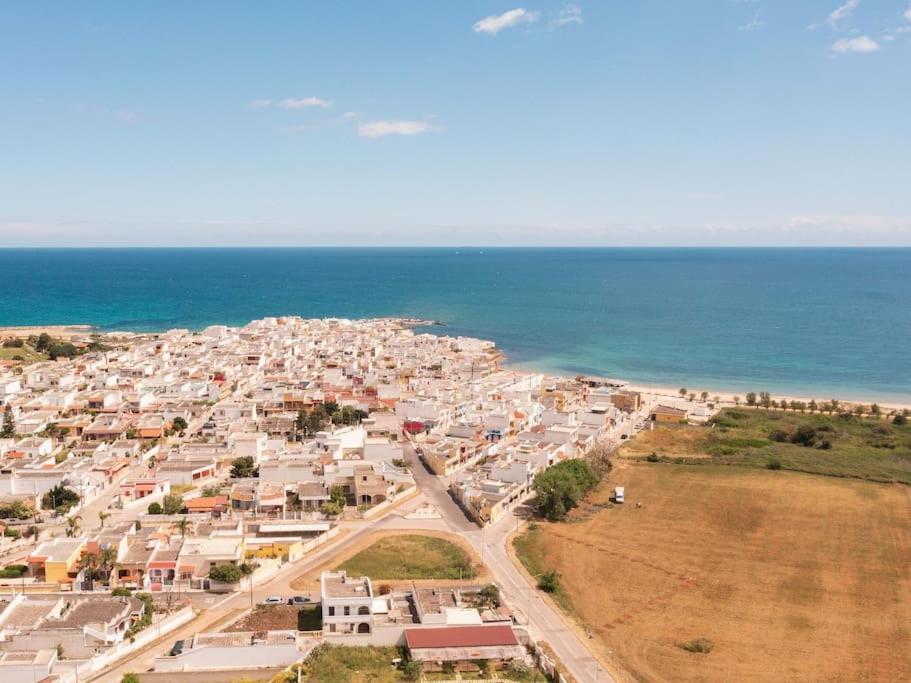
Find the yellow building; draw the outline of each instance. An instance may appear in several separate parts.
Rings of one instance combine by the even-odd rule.
[[[66,583],[74,580],[79,570],[79,561],[85,548],[86,538],[64,539],[58,539],[42,542],[27,559],[30,575],[42,578],[47,582]]]

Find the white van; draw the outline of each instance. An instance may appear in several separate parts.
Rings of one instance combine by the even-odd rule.
[[[624,487],[620,486],[614,488],[614,494],[613,498],[615,503],[624,503]]]

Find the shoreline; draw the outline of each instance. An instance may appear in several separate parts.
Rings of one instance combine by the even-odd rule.
[[[104,337],[130,335],[138,336],[160,334],[167,330],[134,332],[123,330],[103,330],[91,324],[60,324],[46,325],[0,326],[0,340],[10,337],[38,335],[45,332],[52,336],[67,338],[96,335]],[[857,396],[794,392],[784,390],[781,394],[771,392],[773,400],[828,402],[834,398],[846,407],[860,405],[868,406],[875,403],[886,413],[892,410],[911,410],[911,398],[877,397],[861,398]],[[510,361],[508,352],[498,345],[497,348],[504,360],[500,367],[505,370],[565,377],[587,376],[593,373],[580,373],[567,369],[535,367],[533,363]],[[652,383],[617,376],[618,381],[627,382],[627,389],[658,397],[681,400],[678,389],[660,382]],[[446,325],[444,321],[411,317],[385,316],[375,318],[367,317],[362,320],[373,319],[395,321],[411,329],[426,328],[426,333],[447,336]],[[745,406],[744,398],[747,391],[765,391],[765,388],[743,390],[717,389],[695,384],[686,388],[698,395],[703,391],[709,392],[709,400],[718,395],[724,405],[736,405],[733,399],[738,395],[741,399],[740,405]]]

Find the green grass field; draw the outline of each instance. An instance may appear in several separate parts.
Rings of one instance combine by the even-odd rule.
[[[781,464],[779,468],[831,476],[852,477],[874,481],[911,483],[911,425],[895,425],[883,418],[793,413],[795,412],[745,408],[729,408],[720,412],[708,426],[683,426],[661,427],[641,433],[624,449],[623,454],[640,456],[654,453],[661,458],[690,463],[711,463],[767,467],[771,463]]]
[[[344,562],[337,568],[345,570],[352,576],[366,575],[374,579],[397,580],[444,579],[467,579],[475,577],[477,570],[467,553],[455,544],[440,538],[421,535],[395,535],[381,539]]]
[[[48,356],[37,351],[27,344],[25,344],[21,347],[6,347],[0,346],[0,360],[13,360],[21,357],[23,364],[29,364],[48,360]]]

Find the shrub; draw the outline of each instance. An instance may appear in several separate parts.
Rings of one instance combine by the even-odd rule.
[[[120,683],[140,683],[140,680],[137,674],[133,673],[127,673],[123,675]]]
[[[157,502],[154,502],[149,505],[147,510],[149,515],[159,515],[163,513],[163,510],[161,504]]]
[[[832,443],[829,439],[824,439],[819,443],[818,448],[822,450],[830,450],[832,447]]]
[[[901,414],[896,414],[893,419],[892,424],[898,426],[902,426],[907,424],[908,419],[905,415]]]
[[[549,593],[554,593],[558,591],[560,587],[560,581],[561,577],[559,572],[555,570],[550,570],[543,573],[538,580],[538,586],[540,590]]]
[[[766,468],[770,470],[779,470],[782,468],[782,464],[780,460],[776,458],[770,458],[766,464]]]
[[[162,509],[164,514],[171,515],[177,514],[182,511],[184,506],[182,496],[175,494],[167,494],[162,501]]]
[[[130,589],[123,587],[118,587],[111,590],[111,595],[115,597],[129,597],[132,595],[132,591]]]
[[[713,650],[714,646],[713,642],[710,640],[702,638],[678,644],[678,647],[692,653],[707,654]]]
[[[53,509],[61,513],[66,513],[79,502],[80,497],[75,491],[58,484],[44,494],[41,499],[41,505],[43,509]]]
[[[772,432],[769,437],[771,441],[782,443],[789,442],[791,437],[785,430],[779,429]]]
[[[791,443],[807,447],[812,447],[815,443],[817,436],[816,429],[807,425],[801,425],[790,438]]]
[[[658,453],[652,452],[654,453],[649,454],[646,459],[648,462],[655,463],[660,462],[660,457],[656,454]]]
[[[209,578],[212,580],[227,583],[238,583],[244,574],[243,570],[239,567],[231,564],[226,564],[213,567],[209,573]]]
[[[27,565],[22,565],[12,564],[14,565],[9,565],[0,570],[0,578],[9,579],[13,579],[20,578],[27,573],[28,569]]]

